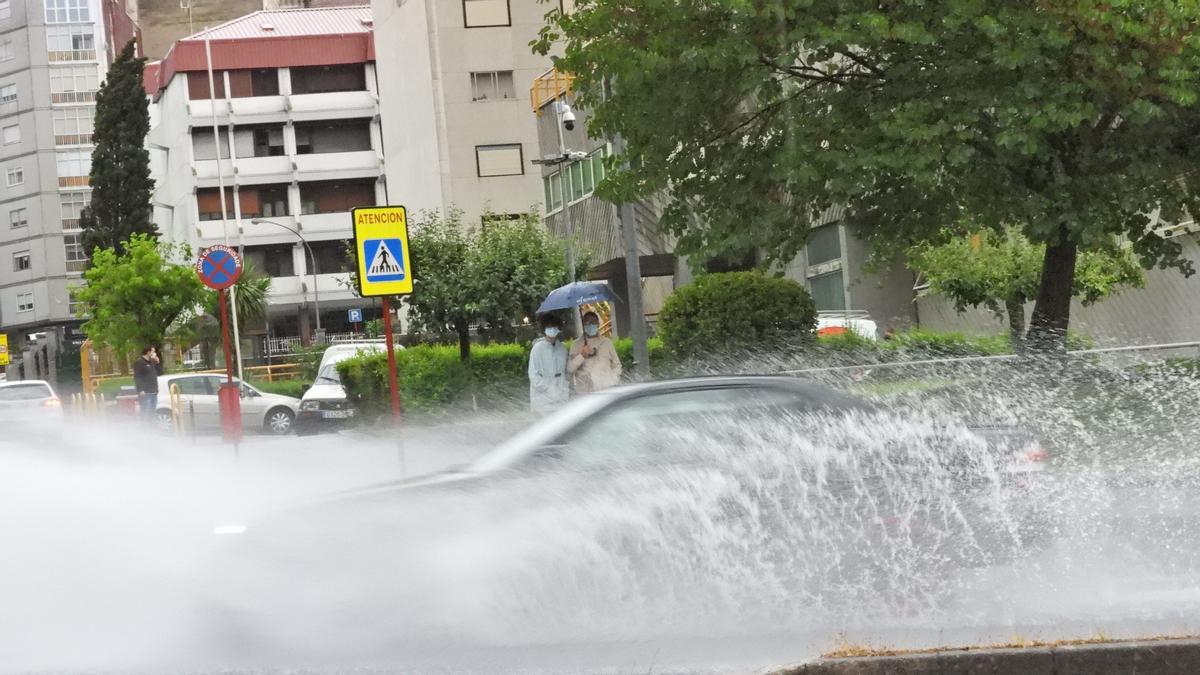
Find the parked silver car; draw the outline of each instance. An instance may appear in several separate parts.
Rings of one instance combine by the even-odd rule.
[[[159,377],[159,393],[156,414],[157,419],[164,428],[172,427],[171,386],[178,386],[181,406],[180,411],[184,425],[203,431],[220,429],[220,415],[218,399],[218,389],[226,380],[225,376],[216,374],[176,374]],[[284,436],[292,431],[299,408],[300,400],[292,397],[262,392],[250,385],[241,383],[241,409],[244,428],[248,430],[260,429],[266,433]]]

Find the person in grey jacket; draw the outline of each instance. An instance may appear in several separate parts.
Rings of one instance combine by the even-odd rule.
[[[561,339],[561,325],[558,319],[551,315],[544,315],[541,320],[544,337],[537,340],[532,348],[529,359],[528,374],[530,382],[530,408],[537,413],[551,410],[566,402],[569,397],[567,366],[568,352]]]

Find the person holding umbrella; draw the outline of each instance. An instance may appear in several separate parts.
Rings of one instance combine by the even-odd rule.
[[[584,336],[575,342],[570,350],[567,370],[573,376],[576,393],[588,393],[602,390],[618,384],[622,370],[622,365],[611,340],[599,333],[600,319],[597,313],[589,311],[583,317]]]
[[[566,402],[570,396],[567,378],[568,351],[560,339],[561,324],[557,317],[546,313],[540,318],[544,337],[535,342],[530,353],[528,371],[530,383],[530,405],[533,412],[547,412]]]

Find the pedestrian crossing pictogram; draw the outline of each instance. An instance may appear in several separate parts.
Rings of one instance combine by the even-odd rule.
[[[403,264],[402,245],[400,239],[372,239],[364,242],[364,251],[367,255],[370,262],[367,268],[367,280],[371,282],[392,281],[400,281],[407,278]]]

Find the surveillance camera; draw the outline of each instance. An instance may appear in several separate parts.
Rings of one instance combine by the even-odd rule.
[[[562,115],[562,121],[565,129],[569,131],[574,130],[576,118],[574,112],[568,108]]]

